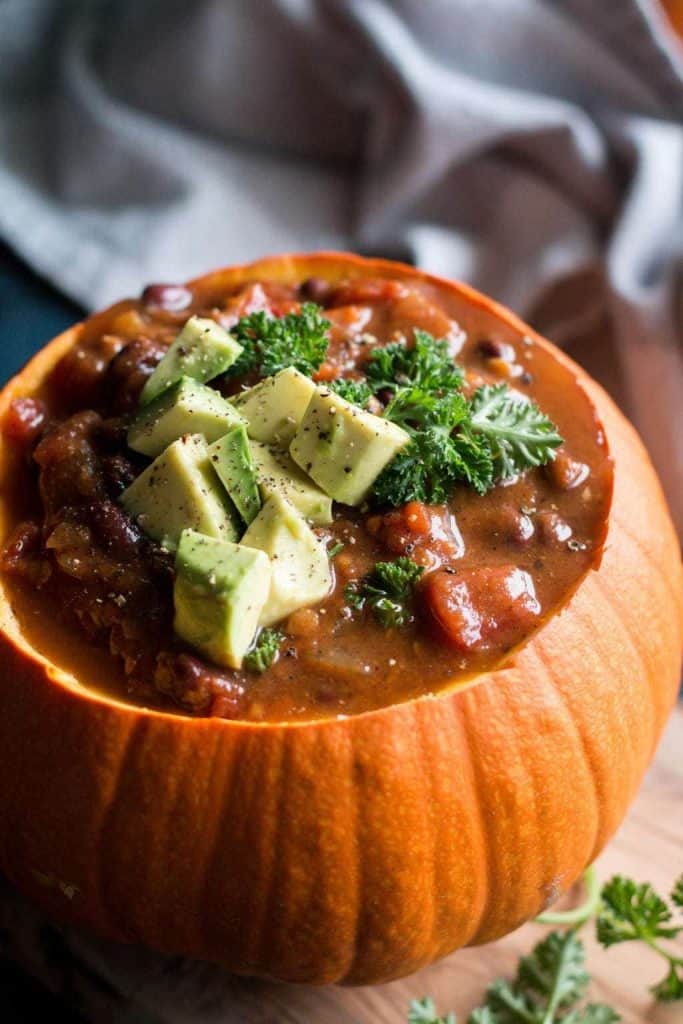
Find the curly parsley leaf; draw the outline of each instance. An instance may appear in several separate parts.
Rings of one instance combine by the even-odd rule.
[[[457,1024],[455,1015],[452,1012],[445,1016],[441,1016],[437,1015],[437,1011],[433,1000],[428,997],[419,1000],[415,1000],[411,1002],[408,1014],[408,1024]]]
[[[256,644],[245,656],[243,660],[243,667],[248,671],[261,673],[271,666],[278,656],[280,646],[284,637],[278,629],[265,628],[260,631]]]
[[[365,370],[368,381],[374,391],[388,390],[395,391],[402,387],[416,387],[425,391],[442,392],[461,389],[464,379],[463,370],[455,364],[449,350],[448,342],[444,339],[436,340],[427,332],[415,328],[414,333],[414,343],[410,348],[400,341],[373,350],[367,362]]]
[[[672,913],[665,901],[655,892],[649,883],[638,884],[631,879],[616,875],[602,889],[603,905],[597,920],[597,938],[606,947],[626,941],[640,940],[648,942],[660,938],[674,938],[683,929],[670,924]]]
[[[413,500],[431,503],[446,502],[456,484],[465,481],[482,494],[492,485],[494,472],[493,463],[488,444],[479,440],[469,429],[469,404],[459,391],[438,397],[417,387],[399,389],[386,408],[384,415],[408,431],[412,439],[385,468],[373,485],[372,496],[375,503],[397,506]]]
[[[675,883],[671,893],[671,900],[678,908],[683,908],[683,874]]]
[[[425,570],[403,555],[392,562],[378,562],[370,574],[360,581],[349,584],[344,591],[348,605],[357,610],[369,607],[381,625],[387,628],[401,626],[407,623],[411,617],[411,606],[414,586]]]
[[[683,931],[683,925],[672,924],[672,911],[664,899],[656,893],[649,883],[638,883],[628,878],[616,875],[602,889],[602,907],[597,920],[596,929],[598,941],[606,948],[627,941],[642,941],[666,960],[667,966],[667,976],[650,990],[659,1001],[670,1001],[683,998],[683,959],[674,955],[660,944],[660,940],[674,938]],[[674,888],[671,899],[678,905],[682,887],[680,879]]]
[[[227,373],[231,376],[239,376],[257,369],[261,377],[270,376],[287,367],[294,367],[307,376],[312,376],[319,368],[325,358],[329,342],[327,333],[330,325],[323,315],[320,307],[312,303],[305,303],[299,313],[289,313],[281,317],[275,317],[264,311],[258,311],[241,318],[230,331],[243,348],[243,352]]]
[[[583,944],[573,931],[554,931],[536,945],[530,955],[521,959],[515,979],[511,982],[500,978],[488,987],[483,1005],[473,1010],[468,1019],[468,1024],[617,1024],[621,1017],[610,1007],[601,1003],[578,1006],[590,981],[584,965],[585,956]],[[454,1014],[446,1018],[437,1017],[433,1001],[428,998],[411,1004],[408,1024],[455,1024]]]
[[[368,384],[363,380],[350,378],[338,378],[327,383],[326,387],[347,401],[364,409],[367,408],[369,402],[372,397],[372,391]]]
[[[554,458],[555,449],[563,442],[555,426],[534,403],[514,394],[506,384],[494,385],[485,385],[477,389],[470,403],[469,428],[475,438],[485,439],[489,446],[497,475],[500,479],[507,479],[528,468],[544,464]]]

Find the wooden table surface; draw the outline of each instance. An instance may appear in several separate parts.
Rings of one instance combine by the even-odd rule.
[[[519,957],[549,930],[532,923],[497,943],[460,952],[408,978],[379,987],[355,989],[290,986],[233,978],[214,966],[161,957],[150,951],[102,943],[72,930],[55,928],[11,890],[0,901],[0,937],[10,936],[9,955],[50,988],[63,994],[90,1024],[340,1024],[406,1024],[409,1001],[427,994],[435,999],[440,1012],[456,1010],[460,1024],[464,1024],[468,1010],[479,1003],[487,984],[500,975],[512,975]],[[650,883],[666,894],[683,867],[683,711],[680,707],[673,715],[654,762],[622,828],[597,862],[598,874],[603,881],[617,871]],[[594,940],[592,925],[583,929],[589,969],[594,980],[588,996],[593,1001],[604,1001],[617,1008],[626,1024],[642,1024],[647,1020],[651,1001],[647,990],[663,973],[659,958],[639,944],[604,951]],[[682,1002],[678,1006],[677,1024],[683,1020]]]

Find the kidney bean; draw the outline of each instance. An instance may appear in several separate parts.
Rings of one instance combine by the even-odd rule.
[[[556,453],[555,458],[544,467],[546,475],[559,490],[571,490],[584,482],[590,474],[590,469],[586,464],[574,459],[563,449],[559,449]]]
[[[314,276],[303,281],[299,287],[299,292],[303,300],[314,302],[323,307],[329,299],[333,289],[333,286],[323,278]]]
[[[142,292],[141,299],[146,306],[162,309],[169,312],[176,312],[186,309],[192,302],[193,296],[191,291],[183,285],[163,283],[149,284]]]
[[[141,532],[121,507],[108,500],[92,504],[87,511],[88,516],[94,527],[97,536],[107,552],[122,561],[131,561],[139,553],[143,540]]]
[[[516,353],[514,347],[510,344],[488,338],[478,341],[477,348],[481,355],[486,359],[498,359],[513,363],[516,359]]]
[[[542,538],[546,542],[554,545],[563,544],[571,537],[573,532],[571,526],[556,513],[551,511],[542,511],[537,514],[536,519],[537,527]]]
[[[111,363],[107,380],[107,390],[113,397],[112,408],[118,412],[125,412],[136,408],[140,393],[147,379],[152,373],[167,350],[167,346],[158,340],[142,337],[129,342],[116,356]]]
[[[47,418],[47,408],[41,400],[28,397],[14,399],[11,403],[3,421],[2,427],[4,435],[14,443],[25,448],[29,448],[36,444],[43,431]]]
[[[110,364],[114,358],[121,350],[124,344],[123,338],[110,334],[105,334],[100,337],[75,346],[68,351],[56,365],[50,377],[50,383],[60,400],[70,409],[90,408],[98,404],[102,391],[103,382]]]

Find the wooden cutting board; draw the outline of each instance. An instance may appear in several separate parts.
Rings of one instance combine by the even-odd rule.
[[[478,1004],[485,988],[496,977],[513,973],[520,955],[528,951],[548,929],[528,924],[503,940],[487,946],[461,951],[417,974],[383,986],[360,989],[325,988],[314,989],[237,979],[212,966],[163,957],[148,951],[102,943],[75,931],[55,928],[11,889],[0,893],[0,946],[54,991],[61,991],[91,1024],[290,1024],[406,1024],[409,1000],[431,994],[441,1013],[454,1009],[463,1024],[470,1008]],[[665,894],[683,869],[683,710],[679,708],[674,714],[646,780],[622,828],[597,863],[601,880],[617,872],[651,883]],[[592,1001],[606,1001],[620,1011],[625,1024],[644,1024],[651,1004],[647,988],[662,975],[660,958],[637,945],[601,950],[588,926],[584,931],[589,968],[594,980],[589,996]],[[683,954],[683,940],[677,944]]]

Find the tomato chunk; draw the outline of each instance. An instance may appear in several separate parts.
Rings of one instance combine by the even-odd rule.
[[[493,641],[504,646],[506,635],[514,636],[521,628],[528,628],[541,611],[535,592],[533,581],[527,572],[515,566],[500,566],[456,570],[442,569],[429,574],[420,586],[419,597],[422,612],[438,639],[458,650],[466,652],[486,649]]]

